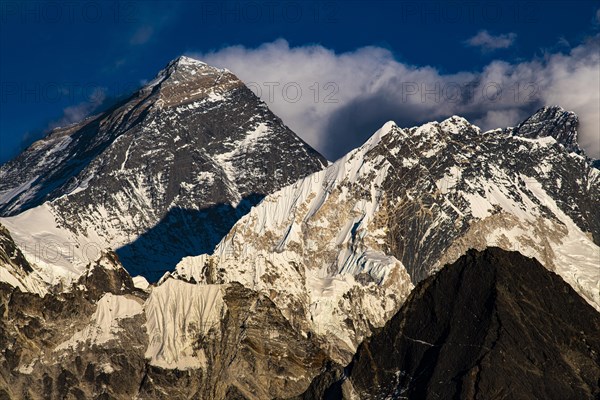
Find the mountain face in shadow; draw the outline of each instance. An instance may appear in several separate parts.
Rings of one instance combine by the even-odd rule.
[[[600,315],[557,275],[547,270],[534,259],[496,248],[489,248],[482,252],[472,250],[455,262],[418,285],[400,311],[379,331],[361,344],[352,362],[345,370],[331,368],[314,380],[310,389],[300,399],[350,399],[353,394],[365,399],[590,399],[600,396]]]
[[[132,242],[120,248],[116,251],[122,264],[132,276],[141,275],[152,282],[158,281],[165,272],[173,270],[177,264],[183,257],[212,252],[221,239],[227,234],[236,221],[249,212],[252,207],[260,202],[265,195],[253,194],[246,197],[235,207],[229,204],[219,204],[199,210],[179,208],[172,208],[162,220],[155,226],[147,231]]]

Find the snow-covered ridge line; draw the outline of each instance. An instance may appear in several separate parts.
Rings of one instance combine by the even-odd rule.
[[[533,256],[560,275],[591,304],[600,311],[599,280],[600,249],[590,236],[590,230],[599,234],[599,226],[589,225],[585,216],[599,211],[589,208],[576,213],[570,204],[585,207],[587,192],[599,197],[600,181],[584,156],[575,158],[554,136],[521,137],[508,130],[482,132],[462,118],[452,117],[446,120],[402,130],[392,122],[387,123],[362,145],[326,168],[268,196],[236,224],[211,255],[184,258],[178,265],[174,277],[200,282],[223,283],[236,281],[256,290],[271,294],[273,300],[302,331],[313,330],[323,336],[334,335],[350,349],[370,330],[365,326],[378,326],[386,321],[388,313],[398,308],[414,283],[456,259],[471,247],[496,246]],[[377,303],[393,293],[402,295],[387,304]],[[354,329],[348,329],[342,321],[348,318],[353,321]],[[572,192],[566,193],[561,188],[568,181]]]
[[[128,286],[131,292],[141,289],[135,305],[128,294],[102,298],[89,322],[57,345],[61,355],[85,343],[107,347],[118,334],[130,335],[131,324],[142,321],[149,336],[141,351],[153,366],[169,369],[205,369],[213,354],[192,338],[219,337],[230,312],[237,308],[224,293],[233,287],[256,294],[273,305],[296,336],[313,341],[339,363],[347,363],[357,346],[376,327],[382,326],[399,310],[415,284],[472,248],[499,247],[532,256],[560,276],[591,304],[600,310],[599,240],[598,211],[589,205],[600,198],[600,172],[590,167],[587,157],[570,151],[558,136],[530,135],[523,138],[510,129],[482,132],[460,117],[403,129],[389,121],[361,146],[335,162],[275,190],[245,214],[237,214],[235,224],[216,245],[214,251],[177,259],[175,271],[166,274],[155,287],[138,278]],[[163,140],[159,108],[151,121],[134,136],[123,136],[116,142],[120,149],[107,158],[111,178],[126,176],[127,191],[116,192],[117,210],[103,204],[84,202],[78,214],[62,215],[58,203],[70,206],[72,199],[105,188],[90,178],[87,190],[68,194],[6,220],[29,259],[40,256],[28,244],[39,240],[101,243],[100,250],[133,236],[120,229],[137,223],[131,209],[144,209],[144,217],[156,213],[156,193],[168,193],[169,183],[161,169],[152,183],[141,180],[135,166],[146,165],[143,157],[153,157],[158,149],[144,146],[138,158],[135,149],[144,138]],[[177,165],[177,171],[186,172],[186,165],[213,165],[219,167],[194,170],[184,177],[168,205],[178,205],[183,193],[214,184],[228,188],[227,204],[242,208],[246,181],[239,178],[266,180],[251,163],[238,164],[241,148],[261,149],[258,154],[270,154],[272,141],[281,134],[275,122],[254,113],[244,116],[240,134],[219,142],[214,135],[200,144],[205,148],[219,144],[217,151],[190,155],[194,163]],[[118,272],[118,265],[98,263],[90,268],[67,257],[39,262],[31,267],[48,282],[57,280],[69,285],[83,272],[86,278],[104,270]],[[179,243],[182,238],[198,238],[198,225],[185,219],[175,222],[194,227],[181,236],[164,229],[145,250],[162,250],[161,242]],[[161,161],[165,165],[178,159],[171,151],[194,147],[186,141],[189,130],[179,129],[167,138],[175,144]],[[165,126],[177,127],[184,109],[171,113]],[[82,223],[79,231],[65,229],[64,221]],[[288,149],[284,161],[303,149]],[[110,222],[116,224],[102,232],[96,228]],[[223,211],[210,216],[222,224]],[[129,218],[112,219],[127,209]]]

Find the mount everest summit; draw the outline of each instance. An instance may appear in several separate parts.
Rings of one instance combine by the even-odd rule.
[[[387,338],[399,337],[414,324],[414,308],[435,314],[444,304],[443,298],[464,279],[466,290],[485,289],[474,301],[486,302],[499,285],[525,285],[525,292],[501,298],[499,315],[521,316],[505,303],[532,304],[547,316],[534,323],[522,322],[508,332],[532,338],[534,330],[554,329],[559,337],[569,322],[551,324],[553,310],[562,309],[581,314],[577,321],[582,327],[571,354],[566,341],[551,343],[570,365],[550,369],[558,380],[579,379],[576,389],[560,383],[560,396],[598,395],[599,369],[583,367],[598,364],[600,352],[597,325],[600,304],[600,172],[577,144],[578,116],[557,106],[545,107],[515,127],[485,132],[458,116],[412,128],[387,122],[363,145],[331,164],[294,134],[232,73],[183,56],[173,61],[137,93],[107,111],[70,126],[58,128],[0,168],[0,374],[0,398],[137,398],[264,399],[319,398],[403,398],[398,390],[428,399],[439,393],[432,381],[410,386],[408,378],[393,380],[389,376],[415,376],[420,361],[430,368],[445,366],[454,354],[450,346],[445,357],[409,357],[415,350],[395,349],[393,373],[381,372]],[[482,319],[464,319],[469,307],[454,308],[446,321],[467,320],[476,331]],[[536,386],[525,367],[519,387],[524,396]],[[490,274],[463,274],[456,268],[490,268]],[[495,389],[489,385],[470,392],[489,399]],[[463,344],[480,350],[491,346],[483,339]],[[543,361],[534,357],[530,371],[544,371]],[[366,367],[364,354],[372,347],[373,362]],[[501,342],[509,354],[519,342]],[[541,281],[547,296],[533,295]],[[432,376],[455,381],[458,373]],[[422,293],[437,281],[443,289]],[[492,256],[472,256],[489,248]],[[438,335],[433,347],[446,342]],[[449,364],[448,368],[467,368],[462,364]],[[477,310],[487,319],[486,307]],[[433,343],[426,334],[420,342]]]
[[[210,252],[234,222],[265,195],[321,169],[326,160],[296,136],[233,74],[186,57],[180,57],[172,62],[152,81],[128,99],[102,114],[91,117],[77,124],[55,129],[45,138],[36,142],[16,158],[0,168],[0,214],[8,219],[3,222],[32,252],[37,251],[43,279],[50,284],[71,280],[105,248],[115,249],[131,274],[146,276],[155,282],[184,256]],[[24,230],[17,227],[32,225]],[[35,250],[35,242],[42,251]]]

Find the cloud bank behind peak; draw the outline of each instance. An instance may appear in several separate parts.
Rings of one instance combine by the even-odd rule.
[[[580,118],[579,142],[589,156],[597,159],[600,155],[600,37],[596,35],[565,53],[552,53],[536,59],[514,63],[493,60],[481,70],[445,74],[430,66],[416,66],[397,61],[389,50],[375,46],[363,47],[351,52],[337,53],[320,45],[291,47],[287,41],[281,39],[253,48],[232,46],[208,53],[190,53],[195,57],[213,65],[230,69],[265,101],[276,114],[306,141],[330,159],[336,159],[361,143],[386,121],[394,120],[401,126],[410,126],[455,115],[462,115],[485,130],[515,125],[543,105],[557,104],[578,114]]]

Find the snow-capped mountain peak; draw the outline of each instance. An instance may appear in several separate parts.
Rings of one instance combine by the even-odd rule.
[[[530,131],[532,138],[514,135],[511,129],[483,132],[463,118],[452,117],[439,123],[433,122],[417,127],[402,129],[392,122],[387,123],[362,145],[328,167],[268,196],[236,224],[211,255],[185,258],[178,266],[174,276],[183,280],[210,283],[238,282],[269,295],[286,316],[293,320],[298,330],[315,332],[327,342],[331,338],[333,355],[340,357],[396,311],[413,285],[455,260],[470,248],[501,247],[535,257],[549,269],[559,274],[593,306],[600,310],[600,258],[600,231],[598,209],[588,200],[600,198],[600,175],[584,157],[574,156],[555,140],[542,134],[558,122],[546,119]],[[555,115],[561,122],[563,113]]]
[[[166,67],[156,75],[172,75],[176,72],[183,75],[184,74],[194,75],[199,74],[221,74],[231,72],[224,68],[219,68],[208,64],[202,61],[186,56],[182,55],[168,63]]]
[[[182,55],[173,60],[172,63],[182,66],[197,66],[204,67],[209,65],[204,62],[188,56]]]
[[[560,143],[563,112],[522,125],[527,137],[510,128],[484,132],[459,116],[406,129],[388,121],[361,146],[330,165],[299,140],[242,85],[213,100],[206,94],[190,99],[199,88],[209,92],[220,86],[219,71],[172,73],[140,98],[96,120],[99,126],[83,124],[55,134],[23,155],[25,162],[44,154],[48,159],[28,171],[22,162],[0,168],[0,194],[25,210],[0,221],[0,277],[8,318],[2,328],[14,339],[13,352],[6,352],[12,369],[29,376],[6,374],[24,386],[48,376],[77,376],[94,377],[127,377],[141,397],[153,398],[182,377],[194,392],[180,397],[239,398],[238,393],[251,393],[250,399],[283,398],[302,392],[326,361],[348,364],[358,344],[389,321],[409,299],[420,298],[423,281],[473,248],[481,250],[490,246],[519,251],[557,274],[593,306],[600,310],[600,217],[600,175],[587,158],[573,153]],[[76,153],[99,137],[106,142],[83,167],[71,174],[71,182],[37,179],[51,164],[63,172],[73,168]],[[35,244],[88,241],[104,250],[100,258],[81,267],[80,246],[63,258]],[[120,258],[133,274],[150,270],[154,278],[176,264],[175,269],[150,288],[142,278],[132,279],[119,265]],[[47,187],[60,188],[37,207],[24,201]],[[438,341],[411,339],[416,347],[428,349]],[[470,290],[459,277],[448,287]],[[46,283],[68,283],[68,294]],[[435,323],[446,310],[437,306],[432,309]],[[5,178],[22,179],[21,172],[29,186]],[[96,354],[102,353],[102,363],[88,357]],[[484,312],[490,304],[475,301]],[[125,391],[124,399],[135,397],[135,392]],[[514,295],[520,288],[502,287]]]
[[[141,93],[157,92],[156,107],[173,106],[191,104],[202,101],[213,102],[221,100],[233,91],[245,86],[236,76],[226,69],[217,68],[189,57],[181,56],[171,62],[162,70],[158,73],[156,77],[140,90]]]
[[[461,134],[465,133],[470,134],[475,133],[479,133],[480,131],[479,127],[471,124],[468,120],[464,118],[459,116],[454,115],[442,121],[439,125],[442,130],[448,132],[455,134]]]
[[[369,138],[360,148],[368,151],[373,148],[379,144],[383,136],[384,136],[399,128],[394,121],[388,121]]]
[[[558,105],[543,107],[534,114],[525,120],[514,129],[514,134],[528,138],[538,138],[551,136],[564,146],[569,151],[579,154],[583,154],[583,150],[580,147],[577,141],[577,129],[579,120],[577,115],[571,111],[567,111]]]
[[[130,273],[146,275],[150,280],[156,280],[175,265],[183,256],[203,253],[215,245],[237,219],[265,195],[325,167],[326,160],[299,138],[232,73],[187,57],[180,57],[167,65],[154,80],[129,99],[96,117],[54,132],[29,148],[14,160],[0,167],[0,216],[16,216],[5,224],[25,248],[33,249],[39,241],[55,240],[59,243],[74,242],[80,250],[91,242],[101,249],[111,248],[116,251]],[[50,269],[56,264],[69,275],[80,270],[90,261],[80,253],[43,261]],[[22,232],[20,226],[32,226],[30,213],[51,225]],[[166,236],[172,236],[174,240],[164,241]]]
[[[189,56],[182,55],[171,61],[165,69],[173,71],[173,70],[186,71],[188,72],[201,70],[206,72],[210,71],[214,71],[220,73],[230,72],[229,69],[216,67],[202,61]]]

